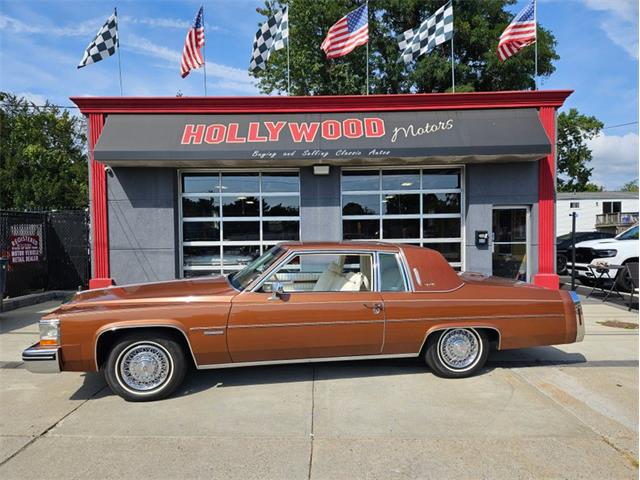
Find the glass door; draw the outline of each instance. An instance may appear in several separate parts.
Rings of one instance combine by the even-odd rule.
[[[530,273],[528,263],[529,225],[529,207],[508,207],[494,207],[492,223],[492,267],[493,275],[516,280],[528,281]]]

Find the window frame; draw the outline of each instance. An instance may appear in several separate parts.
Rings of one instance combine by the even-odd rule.
[[[466,207],[466,172],[465,165],[407,165],[402,167],[392,166],[375,166],[343,167],[340,176],[340,223],[341,237],[344,241],[344,220],[378,220],[379,238],[350,240],[354,241],[384,241],[396,243],[417,244],[428,249],[431,244],[450,243],[460,244],[460,262],[448,262],[452,267],[464,271],[466,262],[466,251],[465,247],[466,229],[465,221]],[[343,215],[343,199],[344,195],[379,195],[379,214],[367,215]],[[383,206],[382,197],[390,194],[419,194],[419,212],[414,214],[383,214]],[[460,213],[448,213],[424,214],[424,194],[457,193],[460,197]],[[419,170],[420,183],[418,188],[402,190],[383,190],[383,172],[388,171],[398,172],[404,170]],[[428,238],[424,237],[424,219],[460,219],[460,237],[448,237]],[[444,170],[455,169],[459,171],[459,188],[427,189],[423,187],[423,174],[430,170]],[[378,173],[378,190],[343,190],[343,184],[344,173],[352,171],[369,171]],[[415,238],[383,238],[383,232],[384,220],[415,220],[419,220],[419,236]]]
[[[299,168],[270,168],[251,170],[239,168],[221,169],[207,169],[198,168],[194,169],[177,169],[178,193],[177,199],[178,209],[179,272],[180,278],[185,278],[185,272],[192,271],[208,272],[210,274],[222,274],[241,270],[245,266],[241,264],[224,265],[225,247],[257,246],[259,255],[276,245],[285,241],[298,241],[301,237],[301,177]],[[223,193],[221,188],[218,192],[192,192],[184,193],[183,188],[183,177],[190,174],[210,174],[218,177],[221,183],[223,174],[243,174],[249,173],[258,175],[258,191],[237,192]],[[224,198],[251,196],[256,197],[258,204],[258,216],[236,217],[223,217]],[[189,197],[209,197],[216,198],[219,204],[216,208],[218,216],[210,217],[184,217],[183,206],[183,198]],[[286,196],[298,198],[298,216],[265,216],[263,210],[263,198]],[[219,249],[220,264],[215,266],[206,265],[184,266],[184,247],[213,247]],[[184,224],[197,222],[218,222],[220,234],[218,240],[196,241],[184,242]],[[224,240],[224,222],[259,222],[259,232],[258,239],[249,241],[237,240]],[[264,222],[275,222],[298,221],[297,240],[264,240]],[[295,173],[297,177],[297,191],[282,192],[274,191],[263,191],[263,174]]]
[[[372,268],[371,289],[366,291],[347,291],[343,292],[339,291],[316,291],[294,292],[286,292],[289,294],[297,294],[302,293],[306,294],[349,293],[363,293],[367,294],[379,292],[379,269],[377,251],[373,250],[335,250],[327,249],[325,250],[291,250],[288,254],[283,256],[280,263],[272,267],[272,269],[266,272],[244,291],[255,293],[264,293],[259,291],[263,284],[267,281],[270,276],[275,275],[291,261],[295,256],[308,255],[339,255],[343,256],[356,255],[371,255]]]

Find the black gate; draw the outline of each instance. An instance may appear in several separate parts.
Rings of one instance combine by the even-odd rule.
[[[89,232],[89,219],[86,211],[66,210],[65,211],[35,212],[0,211],[0,257],[9,258],[6,275],[5,295],[12,297],[38,291],[59,289],[74,290],[87,287],[90,275]]]

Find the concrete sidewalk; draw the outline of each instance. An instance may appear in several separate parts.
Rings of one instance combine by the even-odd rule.
[[[584,304],[588,332],[583,343],[494,353],[485,372],[475,378],[447,381],[434,376],[417,359],[263,367],[193,372],[175,397],[150,404],[127,403],[111,393],[99,374],[34,375],[26,371],[20,363],[20,350],[36,340],[38,313],[55,305],[51,303],[17,310],[0,316],[0,476],[4,478],[262,478],[273,479],[540,478],[586,478],[629,479],[638,477],[638,330],[619,327],[638,325],[637,314],[604,304]],[[606,321],[616,321],[617,327],[605,326]]]

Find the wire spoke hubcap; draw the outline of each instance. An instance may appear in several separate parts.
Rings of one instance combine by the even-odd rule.
[[[479,356],[480,348],[480,344],[477,335],[473,331],[465,329],[453,329],[444,333],[441,337],[439,342],[438,351],[441,359],[445,365],[452,369],[465,369],[474,363]]]
[[[167,379],[170,373],[170,361],[167,352],[158,346],[150,344],[139,344],[124,353],[120,366],[120,372],[122,380],[132,389],[140,391],[146,391],[154,389],[163,384]]]

